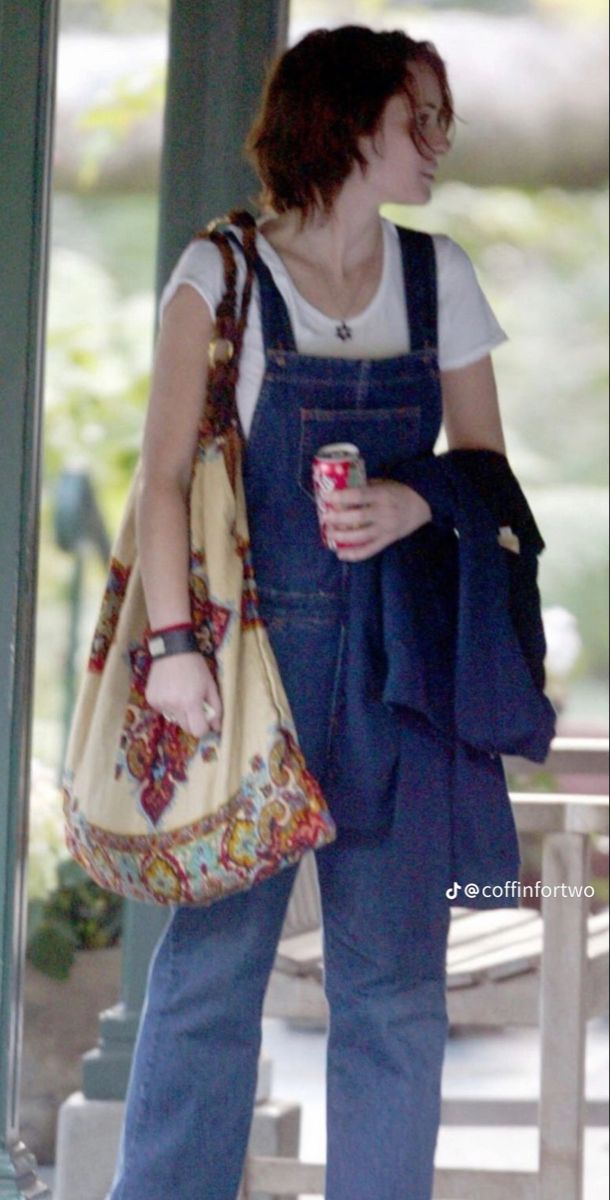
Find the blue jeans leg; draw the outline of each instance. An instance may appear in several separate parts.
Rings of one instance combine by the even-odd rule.
[[[326,989],[331,1013],[327,1078],[328,1158],[326,1200],[431,1200],[441,1101],[441,1078],[448,1028],[446,1001],[446,953],[450,912],[445,894],[448,828],[446,818],[449,758],[427,733],[413,729],[411,754],[401,773],[398,811],[392,832],[372,839],[345,834],[317,856],[324,917]]]
[[[324,918],[326,985],[331,1011],[328,1063],[328,1167],[326,1200],[430,1200],[440,1109],[440,1083],[446,1039],[445,964],[449,909],[445,894],[449,856],[450,752],[415,721],[399,775],[396,819],[390,834],[371,838],[341,833],[336,843],[317,854]],[[262,1004],[295,874],[292,868],[244,894],[203,909],[178,908],[154,959],[130,1086],[121,1155],[111,1200],[235,1200],[243,1167],[252,1115],[261,1033]],[[309,748],[317,749],[314,719],[304,729]]]
[[[434,1161],[440,1114],[440,1080],[447,1033],[444,983],[431,981],[407,989],[371,988],[368,993],[341,1000],[334,993],[329,1046],[327,1111],[329,1136],[326,1200],[432,1200]]]
[[[252,1118],[260,1050],[262,1004],[295,875],[293,867],[244,894],[217,903],[209,908],[177,908],[153,959],[146,1002],[134,1058],[119,1160],[110,1200],[235,1200],[243,1170]]]

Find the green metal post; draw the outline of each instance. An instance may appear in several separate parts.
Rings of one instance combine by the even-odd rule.
[[[0,705],[0,1200],[49,1196],[36,1178],[35,1165],[18,1138],[18,1107],[24,927],[24,882],[26,858],[35,603],[36,595],[44,327],[54,80],[57,37],[57,0],[30,0],[25,4],[0,0],[0,261],[3,267],[0,294]]]
[[[249,207],[259,191],[256,178],[243,155],[243,143],[256,111],[266,70],[278,50],[285,45],[288,27],[288,0],[201,0],[196,6],[187,0],[173,0],[170,36],[170,56],[160,195],[160,238],[158,260],[159,286],[164,284],[179,255],[196,230],[209,221],[235,207]]]
[[[208,220],[238,206],[248,206],[257,191],[256,179],[242,157],[242,146],[257,105],[266,69],[277,50],[286,43],[288,0],[198,0],[173,0],[171,13],[170,56],[160,197],[160,238],[158,252],[158,292],[162,288],[177,258],[194,233]],[[100,1046],[85,1056],[83,1067],[83,1090],[88,1099],[121,1099],[124,1095],[151,954],[166,921],[164,911],[130,901],[126,906],[121,1003],[100,1017]]]

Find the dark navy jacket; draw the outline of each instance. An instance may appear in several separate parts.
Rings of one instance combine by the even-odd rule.
[[[555,712],[544,692],[545,644],[537,579],[538,557],[545,546],[522,491],[505,457],[492,451],[461,450],[411,459],[391,473],[425,496],[433,512],[433,521],[371,559],[352,568],[344,685],[345,718],[340,753],[332,774],[335,806],[349,794],[349,810],[342,819],[361,831],[380,829],[390,821],[397,756],[410,750],[404,731],[413,720],[426,722],[441,741],[454,747],[451,878],[461,884],[498,885],[519,877],[519,848],[500,754],[517,754],[543,763],[555,732]],[[499,544],[499,529],[509,525],[521,544],[519,554]],[[372,760],[366,750],[372,744],[383,745],[383,753]],[[486,907],[481,897],[472,906]],[[461,895],[458,904],[470,903]]]

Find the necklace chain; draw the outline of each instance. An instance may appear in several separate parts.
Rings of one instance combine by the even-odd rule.
[[[366,274],[361,274],[356,287],[350,293],[347,305],[337,306],[339,309],[337,322],[335,332],[337,338],[344,342],[350,341],[353,337],[353,329],[348,319],[350,311],[355,307],[360,296],[367,278]],[[378,245],[375,250],[375,257],[376,259],[380,248]],[[383,257],[383,239],[381,243]],[[331,303],[333,303],[333,298],[331,294]]]
[[[384,248],[383,226],[380,224],[378,240],[373,253],[366,263],[362,264],[360,275],[356,287],[351,290],[346,305],[336,305],[338,312],[337,318],[328,318],[336,321],[335,330],[336,337],[346,343],[353,338],[353,330],[349,320],[349,312],[356,307],[364,286],[370,277],[366,268],[370,267],[372,262],[377,263],[380,250],[383,270]],[[336,290],[328,286],[328,276],[324,269],[325,264],[319,264],[316,272],[318,279],[324,282],[326,291],[330,301],[329,308],[335,307],[335,301]],[[315,263],[314,256],[306,255],[309,267],[313,267]],[[320,311],[324,311],[318,301],[311,301]],[[275,242],[271,241],[272,247]]]

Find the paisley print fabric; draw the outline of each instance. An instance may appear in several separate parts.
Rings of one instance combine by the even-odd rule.
[[[150,629],[136,544],[135,517],[140,475],[137,471],[115,544],[89,662],[76,707],[66,759],[63,797],[68,850],[101,886],[126,896],[163,903],[203,904],[248,887],[335,839],[336,830],[317,782],[307,768],[299,748],[291,711],[261,615],[253,569],[242,476],[242,440],[235,410],[231,418],[230,396],[234,388],[236,365],[234,361],[213,366],[194,460],[189,501],[191,614],[199,647],[218,683],[223,701],[223,732],[197,739],[150,707],[145,697],[151,662],[146,639]],[[217,318],[218,337],[237,336],[226,314]]]
[[[324,844],[329,838],[329,820],[322,794],[307,768],[291,731],[277,729],[267,758],[254,757],[240,791],[219,812],[172,833],[160,833],[153,838],[146,835],[120,836],[91,825],[75,799],[69,800],[69,786],[66,791],[69,850],[101,887],[138,900],[187,905],[209,903],[259,882],[300,858],[310,847]],[[305,788],[310,800],[305,807],[300,799]]]

